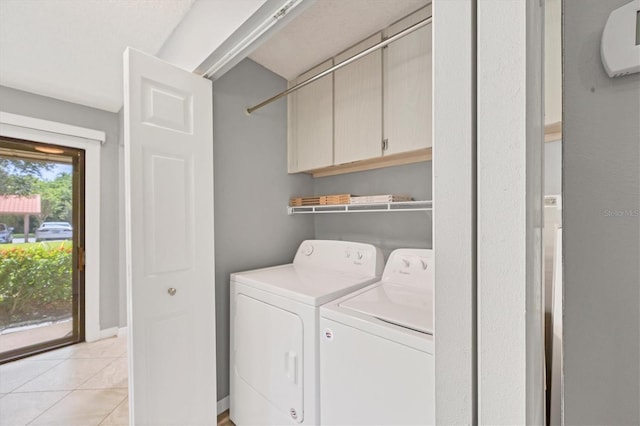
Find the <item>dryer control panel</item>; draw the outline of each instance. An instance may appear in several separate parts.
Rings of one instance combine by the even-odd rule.
[[[384,265],[384,260],[381,250],[373,245],[362,243],[332,240],[307,240],[302,242],[299,247],[293,262],[296,265],[307,266],[311,266],[343,272],[351,272],[365,275],[376,276],[381,276]]]

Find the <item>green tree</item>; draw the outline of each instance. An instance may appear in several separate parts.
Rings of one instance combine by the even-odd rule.
[[[43,172],[52,170],[56,163],[13,158],[0,157],[0,195],[41,195],[41,213],[35,220],[30,222],[30,232],[34,231],[45,220],[71,221],[72,215],[72,179],[69,173],[61,173],[53,181],[46,181],[42,179]],[[23,229],[23,216],[12,216],[2,216],[2,222],[17,229]]]
[[[38,180],[33,187],[36,193],[41,195],[41,213],[38,217],[40,223],[47,221],[63,221],[72,222],[73,194],[72,175],[68,173],[60,173],[54,180],[48,181]]]
[[[41,180],[43,171],[53,170],[54,163],[12,158],[4,158],[0,157],[0,194],[7,195],[32,195],[35,182]]]

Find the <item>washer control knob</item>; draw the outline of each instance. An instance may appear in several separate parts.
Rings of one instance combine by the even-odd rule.
[[[346,258],[350,258],[351,257],[351,253],[350,250],[345,250],[345,256]]]
[[[409,260],[407,259],[402,259],[404,266],[404,267],[408,268],[410,265],[411,264]]]
[[[424,260],[421,260],[421,264],[424,271],[425,270],[428,268],[428,264],[426,260],[422,259]]]
[[[357,258],[360,260],[364,259],[363,258],[363,253],[358,251],[357,254]]]

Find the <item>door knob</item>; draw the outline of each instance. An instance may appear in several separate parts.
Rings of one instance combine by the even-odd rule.
[[[176,288],[172,288],[174,287],[170,288],[167,291],[170,296],[174,296],[175,295],[177,291]]]

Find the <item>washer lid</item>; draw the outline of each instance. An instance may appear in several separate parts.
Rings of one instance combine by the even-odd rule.
[[[275,294],[313,306],[319,306],[363,287],[379,279],[374,276],[362,275],[308,266],[301,266],[293,264],[279,266],[231,274],[231,280],[271,293]]]
[[[347,308],[379,319],[396,325],[424,333],[433,334],[433,292],[429,290],[419,289],[412,287],[383,282],[380,284],[340,303],[340,307]]]

